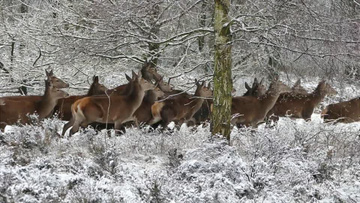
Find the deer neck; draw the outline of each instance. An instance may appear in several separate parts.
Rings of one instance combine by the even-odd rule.
[[[318,104],[325,98],[326,94],[326,92],[322,89],[321,88],[319,85],[311,94],[310,97],[311,95],[311,100],[310,100],[313,105],[317,105]]]
[[[153,103],[157,100],[157,96],[154,92],[153,90],[149,90],[147,91],[146,91],[143,101],[149,103]]]
[[[199,93],[195,93],[193,98],[190,98],[190,103],[189,101],[187,105],[189,105],[190,110],[188,116],[190,113],[190,117],[192,117],[201,107],[203,103],[204,99]]]
[[[135,112],[137,108],[141,105],[143,98],[144,100],[145,93],[144,89],[139,85],[141,84],[133,84],[133,86],[132,90],[127,96],[130,102],[131,101],[132,103],[134,108],[134,112]]]
[[[103,91],[101,91],[97,90],[96,92],[94,85],[92,85],[88,91],[86,95],[88,96],[101,95],[106,93]]]
[[[49,116],[50,115],[57,104],[58,99],[52,98],[50,94],[47,92],[45,92],[45,93],[42,97],[41,101],[38,104],[37,108],[37,112],[39,116],[39,119],[45,118]]]
[[[264,109],[266,113],[274,106],[277,100],[280,95],[280,92],[275,90],[270,89],[262,96],[259,99],[261,103],[262,108]]]

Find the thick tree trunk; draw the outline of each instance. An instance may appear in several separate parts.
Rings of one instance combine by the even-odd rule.
[[[231,50],[232,46],[231,42],[232,38],[230,30],[229,20],[228,15],[230,3],[230,0],[215,0],[214,27],[215,33],[215,68],[213,80],[214,80],[214,103],[212,117],[211,129],[213,135],[220,134],[227,138],[230,142],[230,134],[231,130],[230,126],[231,112],[231,105],[232,99],[231,95],[232,85],[231,69],[232,65],[232,61]]]

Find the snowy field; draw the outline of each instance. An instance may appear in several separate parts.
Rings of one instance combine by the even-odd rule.
[[[231,146],[227,145],[223,139],[210,136],[209,125],[190,128],[183,126],[173,132],[148,132],[147,128],[140,129],[128,128],[126,134],[118,137],[114,136],[108,137],[105,131],[97,132],[90,128],[82,130],[71,137],[59,138],[64,122],[55,118],[47,119],[37,125],[17,126],[8,126],[0,136],[0,202],[175,202],[214,202],[218,203],[249,202],[360,202],[360,123],[344,124],[323,124],[319,114],[320,109],[316,109],[311,122],[281,118],[277,126],[268,129],[262,124],[256,131],[250,128],[238,129],[234,128],[231,135]],[[315,88],[317,82],[303,84],[310,91]],[[349,99],[359,94],[349,89]],[[325,103],[337,102],[336,98],[326,99]],[[243,85],[243,81],[236,81],[237,86]],[[239,88],[239,95],[243,89]]]

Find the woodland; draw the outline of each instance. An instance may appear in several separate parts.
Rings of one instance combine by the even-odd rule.
[[[126,132],[120,136],[112,129],[97,130],[90,125],[72,134],[61,135],[66,122],[56,114],[43,118],[39,115],[33,115],[30,123],[8,125],[0,131],[0,202],[225,202],[360,202],[360,122],[339,123],[325,122],[321,112],[331,104],[358,98],[360,94],[360,0],[181,0],[1,0],[0,8],[0,107],[9,103],[2,98],[10,96],[42,95],[44,91],[44,81],[50,72],[69,85],[61,89],[70,95],[85,95],[95,78],[105,87],[111,89],[127,83],[129,79],[135,81],[139,72],[148,65],[166,82],[176,89],[193,94],[201,82],[212,88],[220,82],[214,79],[218,38],[216,34],[216,5],[229,5],[227,12],[228,22],[224,24],[231,39],[226,45],[230,50],[231,66],[227,67],[231,76],[232,96],[242,96],[246,91],[245,82],[251,85],[256,77],[267,89],[276,78],[291,88],[299,78],[306,94],[313,92],[321,81],[326,81],[333,91],[316,106],[308,119],[293,119],[288,116],[281,117],[271,128],[262,122],[255,127],[231,126],[228,139],[211,133],[212,123],[206,120],[199,125],[176,125],[171,121],[165,130],[159,130],[143,124],[126,126]]]

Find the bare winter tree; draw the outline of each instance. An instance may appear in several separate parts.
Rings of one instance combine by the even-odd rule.
[[[231,109],[232,97],[231,93],[232,89],[232,79],[231,75],[232,59],[231,50],[232,46],[231,39],[232,41],[228,14],[230,7],[230,0],[215,0],[214,24],[215,36],[215,46],[214,65],[215,67],[213,80],[214,82],[214,97],[213,99],[214,103],[212,119],[212,134],[220,134],[227,138],[228,141],[230,141],[230,136],[231,128],[230,130]]]

